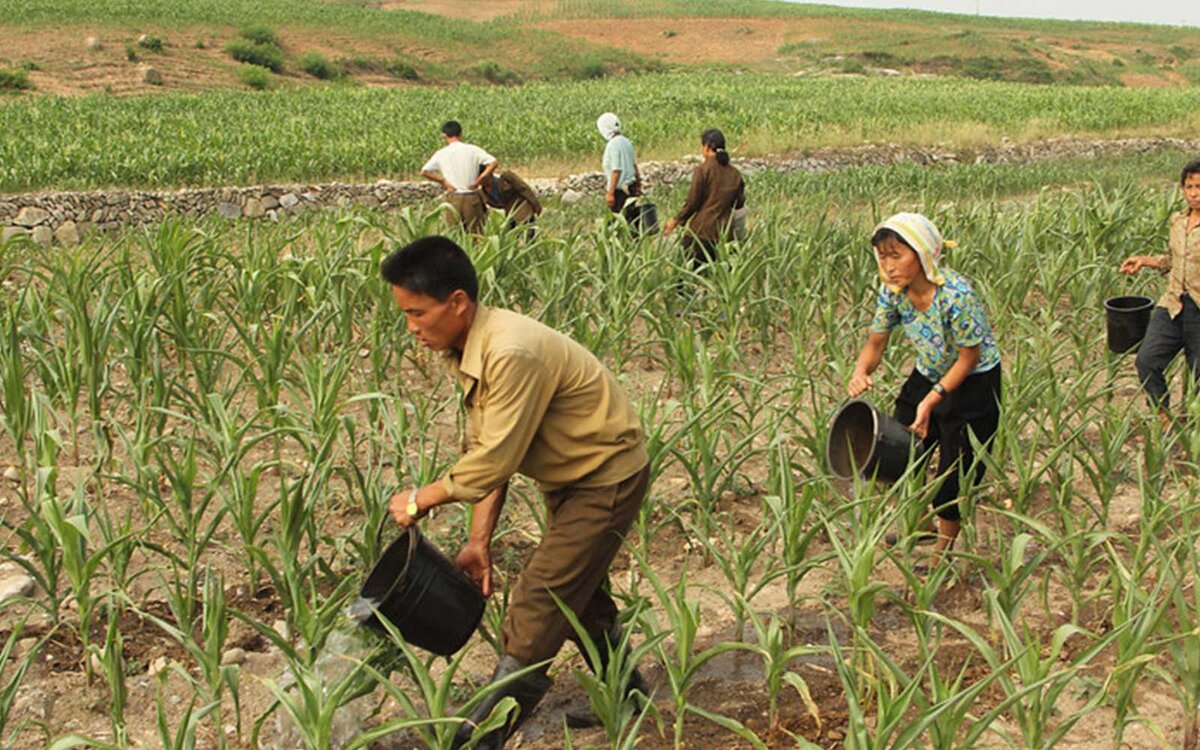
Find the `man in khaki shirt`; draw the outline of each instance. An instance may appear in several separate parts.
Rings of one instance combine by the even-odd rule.
[[[575,613],[606,659],[620,639],[616,606],[605,589],[609,567],[641,505],[649,480],[648,456],[637,413],[611,373],[590,352],[566,336],[524,316],[479,304],[476,272],[464,251],[448,238],[423,237],[389,255],[380,268],[408,322],[408,329],[422,345],[442,353],[463,389],[470,430],[468,450],[440,481],[394,495],[389,508],[399,525],[410,527],[437,505],[461,501],[474,503],[469,539],[456,560],[487,596],[495,589],[489,547],[511,476],[517,471],[535,480],[545,494],[548,515],[544,537],[513,586],[502,632],[503,654],[493,681],[533,667],[494,692],[470,714],[455,737],[455,748],[468,741],[473,730],[506,695],[517,699],[519,716],[481,741],[476,747],[498,749],[548,690],[547,663],[574,632],[554,600],[556,596]],[[636,673],[627,688],[647,692]]]
[[[1183,350],[1189,371],[1188,386],[1193,388],[1200,380],[1200,309],[1196,306],[1200,295],[1200,159],[1189,163],[1182,170],[1180,184],[1188,208],[1171,218],[1168,254],[1156,256],[1133,256],[1125,260],[1120,269],[1122,273],[1132,274],[1144,268],[1154,268],[1169,273],[1166,289],[1153,311],[1135,362],[1138,374],[1151,404],[1159,409],[1165,426],[1168,422],[1169,395],[1164,371],[1178,353]]]

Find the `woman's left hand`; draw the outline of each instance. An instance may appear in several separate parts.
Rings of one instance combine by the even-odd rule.
[[[941,401],[941,396],[934,392],[930,392],[918,405],[916,411],[915,419],[909,427],[910,431],[922,439],[927,437],[929,425],[933,409]]]
[[[673,218],[668,220],[664,228],[663,233],[665,235],[669,234],[675,229],[677,225],[677,221]]]

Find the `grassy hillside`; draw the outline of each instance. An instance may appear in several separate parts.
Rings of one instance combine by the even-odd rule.
[[[795,74],[937,75],[1043,84],[1057,83],[1126,86],[1186,86],[1200,83],[1200,30],[1159,26],[993,18],[911,11],[877,11],[754,0],[559,0],[515,0],[489,5],[430,0],[265,0],[251,4],[220,0],[126,2],[111,0],[34,3],[0,0],[0,29],[7,41],[0,51],[0,91],[6,88],[4,71],[13,71],[8,89],[61,94],[102,93],[136,94],[169,90],[193,91],[247,86],[246,74],[224,49],[243,27],[264,24],[277,33],[282,61],[276,72],[258,77],[264,87],[283,88],[320,84],[317,76],[372,86],[447,85],[468,82],[510,85],[535,80],[587,79],[671,67],[686,69],[732,69]],[[145,33],[162,43],[148,50],[136,42]],[[146,82],[146,65],[161,70],[161,82]],[[86,47],[89,35],[102,41],[100,49]],[[315,54],[325,65],[309,65]]]

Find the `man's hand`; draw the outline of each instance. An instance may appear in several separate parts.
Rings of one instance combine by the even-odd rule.
[[[389,512],[399,525],[403,528],[407,528],[416,524],[425,513],[421,513],[415,518],[409,515],[407,508],[410,499],[413,495],[413,490],[407,490],[396,493],[392,496],[389,502]]]
[[[606,201],[606,205],[611,209],[615,207],[616,203],[616,196],[614,192],[608,192],[605,199]]]
[[[868,390],[873,389],[873,380],[872,376],[864,371],[856,370],[852,375],[848,385],[848,393],[851,398],[855,398]]]
[[[927,437],[929,425],[933,409],[942,400],[942,396],[935,392],[931,391],[920,403],[917,408],[915,418],[913,422],[909,427],[910,431],[922,439]]]
[[[485,597],[491,596],[493,589],[493,569],[490,556],[490,551],[487,544],[476,542],[468,542],[461,550],[456,559],[456,563],[481,590]]]

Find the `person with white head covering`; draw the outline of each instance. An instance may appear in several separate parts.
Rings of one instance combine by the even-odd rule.
[[[606,204],[613,213],[622,212],[630,198],[641,195],[640,175],[632,142],[622,132],[620,121],[614,113],[608,112],[601,115],[597,121],[597,127],[601,135],[607,142],[603,156],[602,168],[606,184]],[[629,211],[625,211],[625,218],[631,222],[634,218]]]
[[[982,478],[984,464],[975,460],[970,434],[984,446],[989,445],[999,425],[1001,386],[1000,355],[984,307],[968,279],[939,265],[943,247],[955,247],[926,216],[914,213],[899,213],[877,226],[871,240],[881,279],[870,333],[848,384],[849,396],[857,397],[874,386],[872,375],[880,364],[892,330],[901,326],[916,352],[916,366],[901,389],[895,404],[895,417],[922,439],[925,455],[938,447],[940,484],[933,501],[936,518],[934,535],[937,560],[951,547],[961,527],[958,498]]]

